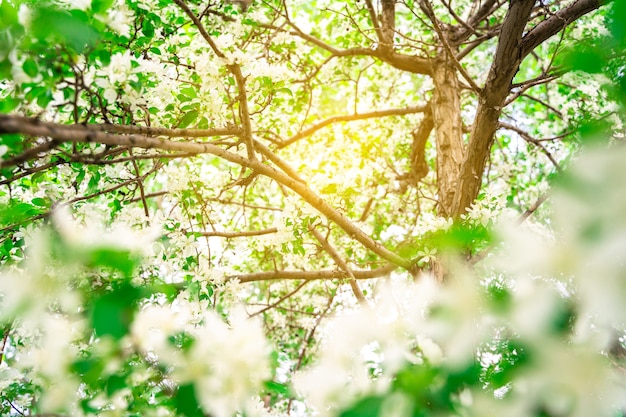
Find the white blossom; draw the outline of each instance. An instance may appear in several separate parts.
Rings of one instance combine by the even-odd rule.
[[[112,29],[122,36],[129,36],[134,17],[133,12],[129,9],[124,0],[117,0],[110,9],[108,9],[106,14],[97,15],[96,17]]]
[[[26,30],[30,29],[32,21],[33,13],[32,9],[26,4],[22,3],[19,7],[18,12],[18,21]]]
[[[128,224],[118,223],[106,231],[102,225],[95,223],[80,224],[73,219],[69,210],[66,206],[60,206],[54,211],[53,216],[56,226],[59,232],[68,243],[77,247],[85,246],[94,248],[101,247],[112,247],[123,248],[132,251],[140,252],[147,248],[151,248],[152,242],[160,233],[157,225],[153,228],[145,228],[140,231],[133,231]]]

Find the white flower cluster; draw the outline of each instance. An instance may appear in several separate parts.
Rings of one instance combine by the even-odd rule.
[[[30,340],[32,344],[27,351],[23,353],[17,362],[17,367],[25,371],[31,370],[36,376],[34,380],[45,388],[40,404],[41,410],[54,411],[76,407],[79,398],[76,394],[79,389],[79,381],[69,373],[70,366],[77,356],[77,348],[75,341],[83,332],[83,323],[79,321],[73,323],[66,318],[60,315],[45,314],[40,317],[41,321],[37,329],[33,329],[40,336]],[[27,322],[25,327],[32,326],[33,322]]]
[[[597,150],[587,153],[577,161],[571,174],[573,189],[561,189],[554,197],[555,210],[560,214],[555,219],[554,228],[566,244],[560,248],[559,259],[575,277],[576,283],[580,288],[581,301],[586,312],[603,332],[611,333],[615,329],[621,329],[626,321],[626,288],[624,284],[626,276],[626,179],[626,148],[617,145],[609,153],[605,150]]]
[[[436,284],[430,279],[425,279],[414,286],[409,286],[399,283],[384,288],[375,308],[366,308],[338,318],[328,326],[319,361],[315,366],[296,375],[294,379],[295,387],[305,398],[308,405],[313,406],[320,415],[332,415],[359,397],[368,394],[381,393],[388,389],[394,374],[407,362],[419,363],[425,360],[436,362],[441,360],[441,349],[430,339],[422,335],[421,320],[425,311],[436,291]],[[368,370],[370,366],[379,367],[381,372],[376,379],[372,379]]]
[[[190,303],[181,302],[171,305],[149,305],[139,312],[132,325],[132,340],[144,353],[154,356],[160,363],[172,368],[171,378],[179,384],[194,383],[198,400],[205,411],[217,417],[229,417],[238,411],[253,410],[256,406],[253,396],[260,388],[263,381],[270,378],[269,365],[268,361],[270,350],[260,325],[256,322],[247,318],[243,310],[239,310],[230,316],[230,327],[214,312],[206,308],[196,308]],[[170,337],[183,334],[193,338],[192,344],[186,351],[171,344]]]
[[[453,225],[452,219],[440,216],[436,216],[431,213],[426,212],[420,215],[418,222],[416,226],[416,235],[422,235],[430,232],[443,231],[447,230]]]
[[[6,340],[3,346],[2,358],[0,390],[5,390],[3,386],[18,382],[23,378],[29,380],[43,388],[43,392],[39,400],[39,405],[42,411],[51,412],[70,409],[77,406],[79,381],[69,373],[71,363],[75,360],[77,352],[77,341],[83,337],[85,322],[76,313],[80,311],[82,300],[78,292],[73,289],[77,268],[54,261],[50,255],[50,236],[42,230],[27,233],[27,259],[23,263],[4,270],[0,278],[0,323],[12,323],[11,338],[13,342],[17,341],[8,355]],[[12,365],[7,367],[7,355]],[[25,404],[30,404],[31,400],[25,399]]]
[[[134,97],[133,104],[139,104],[141,100],[137,93],[129,86],[129,81],[137,81],[136,70],[133,68],[131,60],[135,60],[129,49],[124,52],[112,55],[110,64],[99,72],[97,77],[94,81],[97,86],[104,89],[103,97],[111,103],[115,102],[118,96],[117,88],[123,88],[124,96]]]
[[[97,15],[96,17],[116,32],[122,36],[130,36],[130,29],[133,24],[134,18],[134,14],[128,7],[125,0],[116,0],[113,5],[109,8],[105,14]],[[85,0],[79,0],[77,1],[81,2],[85,2]],[[72,0],[73,3],[77,0]],[[89,0],[86,0],[89,4]]]
[[[438,286],[427,276],[414,285],[394,284],[385,288],[375,308],[368,308],[336,318],[328,327],[319,360],[313,367],[296,375],[294,382],[307,404],[323,415],[336,415],[359,399],[369,395],[388,395],[387,400],[403,393],[388,394],[394,374],[406,364],[420,365],[423,361],[452,370],[462,368],[473,361],[481,347],[503,337],[521,341],[525,354],[533,359],[522,365],[508,383],[489,396],[477,385],[459,394],[459,401],[470,415],[492,415],[494,410],[506,410],[506,416],[527,416],[539,406],[549,414],[581,417],[590,415],[607,416],[624,405],[624,377],[612,369],[606,355],[616,342],[616,335],[622,334],[626,321],[624,279],[626,252],[626,188],[624,165],[626,147],[586,155],[578,162],[566,184],[574,189],[560,189],[554,193],[557,237],[537,228],[508,230],[503,247],[509,249],[499,255],[501,262],[491,264],[509,295],[506,307],[496,306],[476,277],[459,267],[450,267],[449,280],[445,286]],[[566,311],[569,304],[578,310],[565,334],[555,328],[555,324]],[[494,363],[502,360],[502,356],[486,354],[481,360]],[[487,213],[468,218],[480,223],[491,216]],[[475,208],[471,213],[483,213]],[[393,399],[398,404],[405,400]]]
[[[461,215],[461,219],[473,225],[481,225],[486,227],[492,224],[497,220],[499,215],[503,210],[505,206],[504,196],[486,196],[484,199],[476,201],[467,209],[467,213]]]
[[[93,248],[102,247],[121,248],[136,252],[143,253],[152,249],[152,242],[159,236],[161,224],[156,220],[152,227],[146,227],[136,231],[135,225],[142,224],[143,212],[139,209],[122,212],[121,221],[116,222],[110,227],[106,229],[100,224],[94,221],[81,224],[74,220],[67,206],[61,206],[54,211],[53,216],[56,228],[68,244],[78,247],[89,247]]]
[[[60,311],[75,311],[81,302],[76,293],[68,288],[69,279],[75,271],[52,261],[50,257],[49,236],[43,231],[39,230],[30,235],[30,240],[27,244],[27,261],[23,265],[13,266],[4,270],[0,280],[0,295],[2,296],[0,306],[0,320],[11,320],[16,313],[23,312],[21,316],[25,321],[31,321],[35,323],[47,316],[46,312],[53,302]]]

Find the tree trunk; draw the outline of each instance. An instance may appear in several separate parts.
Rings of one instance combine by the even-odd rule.
[[[521,47],[522,35],[535,1],[531,0],[511,0],[509,9],[503,23],[494,57],[485,86],[481,92],[475,120],[473,124],[467,151],[462,166],[452,207],[449,213],[452,217],[457,217],[464,213],[478,195],[482,182],[482,177],[497,127],[503,104],[510,90],[512,81],[524,56]]]
[[[432,104],[432,111],[435,133],[437,156],[437,178],[439,209],[440,214],[450,217],[453,213],[453,204],[463,158],[463,138],[460,99],[460,88],[456,69],[452,63],[446,59],[440,59],[434,65],[433,75],[434,89]]]

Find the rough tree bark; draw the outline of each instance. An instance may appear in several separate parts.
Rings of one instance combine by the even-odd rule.
[[[468,39],[476,26],[503,5],[495,0],[484,1],[466,21],[459,25],[442,24],[436,17],[428,0],[421,0],[417,3],[439,32],[441,44],[446,47],[447,53],[440,48],[437,57],[428,60],[430,65],[420,67],[421,72],[431,76],[434,84],[433,98],[431,102],[432,119],[424,118],[422,124],[434,124],[437,152],[437,173],[439,208],[440,214],[456,218],[463,214],[475,200],[479,192],[485,167],[495,135],[503,106],[510,92],[513,79],[523,59],[537,46],[580,17],[600,7],[604,2],[600,0],[576,0],[537,24],[523,35],[536,2],[535,0],[510,0],[507,13],[499,30],[489,36],[499,36],[496,51],[485,85],[479,93],[476,115],[472,125],[467,148],[463,146],[460,99],[460,85],[457,73],[460,69],[451,54],[458,52],[459,45]],[[382,14],[375,24],[382,43],[389,43],[388,35],[393,29],[394,1],[382,1]],[[413,149],[424,146],[423,135],[414,135]],[[390,53],[386,50],[383,59],[399,69],[388,57]],[[420,127],[415,132],[430,131],[430,126]],[[459,59],[465,54],[456,55]]]
[[[425,145],[434,127],[433,117],[431,111],[427,111],[418,127],[412,131],[412,136],[413,140],[411,148],[411,171],[408,176],[411,185],[416,186],[422,178],[426,176],[428,172],[428,166],[425,154]],[[431,107],[429,103],[429,108]]]
[[[503,105],[510,91],[512,81],[523,59],[535,47],[581,16],[601,6],[600,0],[578,0],[537,25],[523,37],[522,36],[536,0],[511,0],[499,36],[499,40],[486,83],[480,95],[476,116],[471,131],[469,143],[461,169],[451,213],[454,218],[464,213],[476,198],[482,184],[482,178],[486,163],[494,138]]]
[[[431,103],[431,110],[433,117],[437,155],[437,182],[439,202],[439,212],[446,217],[451,215],[461,167],[463,160],[463,135],[460,99],[460,87],[456,69],[443,52],[443,57],[435,62],[433,74],[434,91]]]

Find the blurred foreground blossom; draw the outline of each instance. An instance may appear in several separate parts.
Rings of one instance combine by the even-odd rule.
[[[295,385],[307,403],[322,415],[357,415],[367,409],[379,409],[371,415],[382,415],[384,409],[398,416],[422,415],[428,408],[432,413],[477,416],[505,414],[509,416],[609,416],[626,406],[624,391],[626,380],[610,351],[623,342],[614,336],[623,334],[626,321],[626,169],[626,147],[615,147],[609,151],[593,149],[584,151],[568,173],[556,185],[553,197],[554,219],[551,229],[532,224],[519,226],[510,222],[498,226],[502,241],[495,250],[500,252],[476,271],[469,271],[460,264],[450,268],[446,284],[438,287],[428,276],[415,283],[390,283],[383,288],[375,306],[337,317],[326,329],[325,340],[318,363],[295,376]],[[424,257],[432,254],[425,250],[417,255]]]
[[[125,222],[117,222],[107,229],[100,224],[95,222],[81,223],[75,220],[69,210],[66,206],[61,206],[53,211],[54,224],[64,240],[69,244],[87,248],[107,247],[138,252],[143,253],[152,249],[152,243],[161,233],[159,226],[147,227],[140,230],[133,229]]]
[[[195,323],[190,311],[183,306],[157,306],[151,305],[141,310],[133,324],[131,336],[144,353],[155,355],[157,360],[165,366],[171,367],[172,378],[179,384],[194,384],[198,400],[203,409],[218,417],[228,417],[239,411],[251,410],[255,408],[254,393],[261,388],[263,382],[271,377],[269,363],[270,349],[259,323],[248,318],[241,309],[230,317],[230,327],[213,311],[205,309],[199,322]],[[189,337],[190,343],[181,345],[172,342],[178,337]]]
[[[582,310],[581,317],[588,316],[593,317],[598,327],[607,331],[623,328],[626,322],[626,230],[626,146],[615,146],[609,151],[601,149],[592,149],[579,159],[567,177],[562,182],[554,197],[555,213],[555,227],[564,244],[558,258],[563,261],[556,266],[570,272],[578,288]]]

